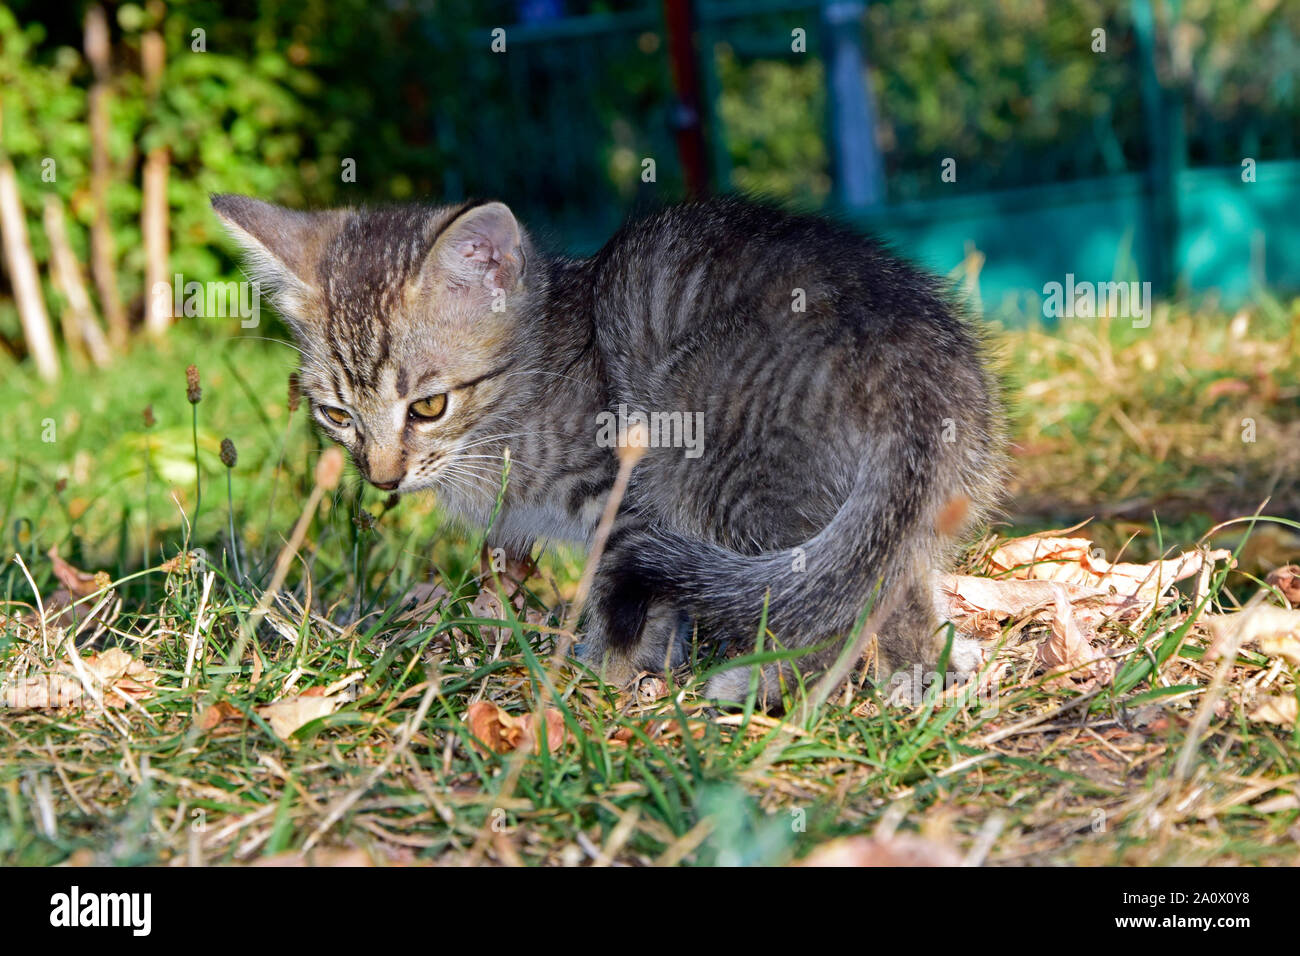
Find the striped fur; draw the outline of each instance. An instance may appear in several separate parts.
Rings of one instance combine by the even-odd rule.
[[[636,469],[601,563],[585,619],[583,654],[615,682],[681,663],[689,633],[752,648],[766,600],[769,631],[786,648],[814,649],[796,663],[804,672],[827,667],[869,604],[883,672],[934,661],[941,643],[932,579],[962,529],[944,516],[965,510],[967,523],[981,519],[994,500],[1003,472],[1001,413],[978,340],[933,279],[887,253],[878,243],[827,222],[732,198],[675,206],[625,226],[595,257],[579,260],[543,256],[501,203],[298,214],[246,198],[223,196],[213,203],[276,294],[303,347],[302,385],[324,430],[348,448],[363,475],[404,492],[435,487],[448,510],[480,524],[490,517],[506,448],[514,465],[491,543],[521,555],[541,539],[589,539],[616,471],[615,451],[597,441],[603,414],[627,410],[702,415],[703,440],[694,457],[680,447],[650,447]],[[750,675],[733,669],[715,677],[707,690],[716,697],[743,697]],[[445,392],[448,410],[436,423],[414,420],[409,403]],[[759,689],[772,702],[791,671],[788,664],[763,669]],[[321,411],[346,409],[352,423],[342,430]]]

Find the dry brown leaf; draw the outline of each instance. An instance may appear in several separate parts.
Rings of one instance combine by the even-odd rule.
[[[1266,582],[1280,591],[1292,607],[1300,607],[1300,566],[1288,565],[1271,571],[1266,578]]]
[[[1173,558],[1149,563],[1110,563],[1093,554],[1093,542],[1084,538],[1063,538],[1046,535],[1033,535],[1004,542],[987,559],[990,573],[1008,573],[1013,577],[1035,580],[1047,580],[1107,590],[1113,589],[1119,594],[1146,605],[1154,605],[1175,582],[1198,575],[1202,576],[1201,591],[1206,590],[1209,576],[1218,561],[1232,561],[1232,553],[1225,549],[1185,552]]]
[[[1108,592],[1100,589],[1074,585],[1057,585],[1049,581],[1014,579],[997,579],[967,575],[945,574],[940,576],[939,590],[946,603],[946,617],[958,619],[981,613],[992,613],[1001,618],[1016,618],[1054,606],[1056,598],[1055,587],[1064,587],[1071,603],[1088,602],[1104,605],[1108,598]]]
[[[631,727],[624,726],[619,728],[609,737],[608,742],[612,744],[623,745],[629,745],[638,738]]]
[[[635,694],[637,702],[643,704],[651,703],[667,696],[669,687],[663,678],[648,674],[637,681],[635,687]]]
[[[89,672],[106,684],[128,677],[143,682],[156,682],[157,676],[153,670],[121,648],[115,647],[106,650],[99,654],[84,658],[83,663]]]
[[[157,673],[121,648],[111,648],[101,653],[86,658],[82,661],[86,669],[104,689],[105,703],[111,706],[125,706],[122,696],[137,700],[151,696],[156,689]]]
[[[57,673],[45,673],[24,678],[4,688],[0,701],[5,709],[14,711],[37,710],[57,710],[79,704],[85,692],[84,685],[76,677]]]
[[[198,551],[182,551],[172,558],[165,561],[161,564],[159,570],[169,574],[188,571],[197,564],[198,556]]]
[[[1000,638],[1002,631],[999,622],[1005,620],[1037,619],[1051,621],[1056,613],[1056,588],[1063,588],[1069,600],[1073,616],[1080,627],[1094,631],[1107,619],[1127,620],[1136,613],[1125,597],[1096,589],[1047,581],[984,578],[949,574],[940,576],[938,592],[942,615],[957,624],[962,634],[984,640]]]
[[[78,604],[80,600],[109,588],[112,578],[104,571],[92,573],[82,571],[61,558],[52,547],[47,553],[52,565],[53,573],[62,586],[44,598],[42,603],[47,622],[56,627],[78,629],[87,635],[97,619],[103,619],[109,616],[112,605],[112,591],[108,595],[107,600],[100,598],[88,600]]]
[[[663,723],[654,735],[658,738],[664,738],[676,736],[684,737],[683,727],[679,719],[671,719]],[[706,733],[706,727],[703,721],[689,721],[686,726],[686,731],[694,740],[702,739]]]
[[[420,617],[435,609],[440,603],[450,596],[450,592],[444,585],[426,582],[420,582],[413,586],[406,596],[405,603],[404,616],[415,618]]]
[[[489,752],[506,753],[519,749],[532,749],[534,753],[540,752],[539,742],[535,739],[534,716],[532,712],[517,717],[506,712],[491,701],[477,701],[470,704],[466,714],[466,723],[475,739],[474,746],[482,755]],[[548,751],[555,752],[564,744],[568,736],[562,715],[556,709],[548,708],[545,712],[545,717]]]
[[[1293,725],[1297,722],[1298,714],[1297,699],[1294,695],[1265,698],[1250,715],[1250,719],[1287,726]]]
[[[1300,667],[1300,636],[1295,632],[1289,633],[1278,633],[1262,636],[1258,639],[1257,644],[1261,652],[1271,657],[1280,657],[1293,666]]]
[[[471,604],[469,610],[470,616],[474,618],[504,620],[506,616],[504,610],[504,606],[495,591],[488,587],[484,587],[479,592]],[[483,638],[493,641],[502,641],[509,630],[505,627],[494,627],[483,625],[480,629],[480,633]]]
[[[203,709],[196,719],[196,723],[202,732],[211,732],[215,730],[218,735],[224,732],[234,731],[234,726],[225,726],[246,723],[248,718],[241,711],[228,701],[222,700]]]
[[[1237,628],[1241,628],[1241,645],[1255,644],[1263,653],[1282,658],[1300,667],[1300,610],[1261,605],[1248,610],[1220,615],[1206,615],[1200,620],[1211,634],[1212,639],[1205,656],[1210,660],[1215,660],[1223,653]]]
[[[961,865],[961,856],[950,846],[920,837],[906,834],[899,834],[887,838],[859,836],[839,838],[815,848],[799,865],[817,867],[948,867]]]
[[[297,730],[311,721],[332,714],[343,701],[340,695],[324,696],[319,688],[314,688],[301,694],[285,698],[257,709],[257,713],[268,721],[273,731],[282,739],[288,739]]]
[[[529,554],[522,557],[506,554],[502,555],[485,543],[480,553],[479,571],[485,587],[492,587],[494,576],[499,577],[506,590],[513,592],[531,577],[537,574],[538,569],[535,561]]]
[[[126,707],[127,699],[138,700],[152,695],[156,689],[157,674],[121,648],[111,648],[99,654],[84,658],[81,663],[94,688],[101,694],[105,705],[115,707]],[[55,710],[83,703],[87,688],[71,663],[62,663],[56,670],[29,676],[6,688],[0,700],[4,707],[16,710]]]
[[[959,623],[958,630],[963,636],[981,641],[990,641],[1000,637],[1002,633],[1002,615],[994,611],[985,611],[977,612]]]
[[[1111,675],[1111,662],[1092,645],[1084,629],[1076,619],[1066,591],[1062,585],[1054,584],[1054,605],[1055,613],[1050,622],[1051,634],[1038,646],[1038,659],[1049,674],[1068,672],[1069,676],[1076,679],[1105,680]]]
[[[55,548],[51,547],[48,554],[53,566],[53,573],[62,585],[77,598],[84,597],[107,588],[111,583],[111,579],[107,572],[101,571],[92,573],[83,571],[75,567],[60,557]]]
[[[1113,674],[1113,664],[1091,645],[1090,638],[1106,620],[1136,621],[1160,605],[1176,581],[1200,574],[1203,588],[1217,561],[1231,559],[1230,551],[1189,552],[1172,559],[1148,564],[1109,563],[1093,555],[1090,539],[1059,537],[1050,532],[1006,541],[986,558],[989,571],[1004,577],[984,577],[948,574],[940,576],[938,591],[944,616],[959,623],[963,632],[985,639],[996,638],[1001,633],[995,621],[1028,617],[1048,621],[1053,633],[1038,647],[1039,659],[1047,671],[1071,671],[1071,676],[1104,681]]]
[[[248,865],[256,867],[371,867],[376,863],[365,850],[352,848],[316,847],[306,853],[299,850],[288,850],[269,856],[259,857]]]

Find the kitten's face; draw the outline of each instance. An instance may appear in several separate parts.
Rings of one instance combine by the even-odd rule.
[[[216,197],[214,207],[249,250],[263,282],[274,286],[279,306],[293,327],[303,356],[299,379],[316,421],[325,433],[348,449],[361,474],[379,489],[408,492],[443,484],[462,493],[492,499],[502,464],[484,455],[492,414],[506,399],[515,309],[524,292],[523,237],[512,214],[500,203],[457,209],[397,208],[364,212],[296,213],[240,197]]]

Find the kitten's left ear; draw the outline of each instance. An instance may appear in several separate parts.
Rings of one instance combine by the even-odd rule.
[[[500,201],[469,207],[444,228],[429,255],[428,265],[434,276],[441,279],[452,289],[477,289],[512,291],[522,279],[526,265],[521,228],[510,209]]]
[[[303,322],[313,300],[319,293],[318,266],[328,242],[339,231],[348,213],[347,209],[309,212],[291,210],[244,196],[226,194],[211,197],[212,207],[232,235],[244,249],[255,277],[267,285],[289,320]]]

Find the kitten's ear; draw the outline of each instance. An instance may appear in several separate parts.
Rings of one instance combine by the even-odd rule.
[[[522,280],[526,266],[522,232],[516,219],[507,206],[499,202],[490,202],[465,210],[444,228],[430,253],[426,266],[426,275],[442,281],[450,288],[461,290],[480,289],[510,291]]]
[[[267,285],[288,317],[300,319],[307,306],[318,293],[317,267],[328,241],[336,235],[347,212],[341,211],[306,212],[291,210],[245,196],[224,194],[211,196],[212,207],[231,234],[247,253],[251,269],[257,279]]]

